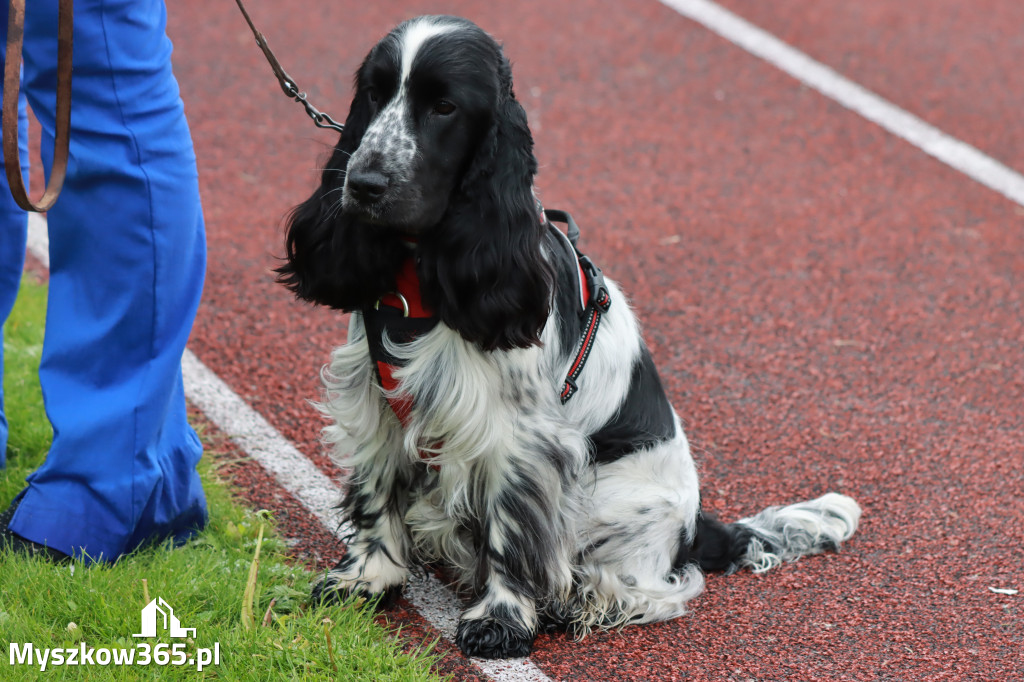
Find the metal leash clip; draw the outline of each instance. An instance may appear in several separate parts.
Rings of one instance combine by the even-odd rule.
[[[317,109],[308,101],[306,93],[300,91],[296,83],[284,70],[269,46],[263,34],[256,29],[241,0],[235,0],[237,4],[254,35],[257,43],[271,66],[277,78],[284,93],[289,97],[302,104],[306,111],[317,127],[334,129],[339,132],[343,132],[344,125],[336,122],[333,118]]]

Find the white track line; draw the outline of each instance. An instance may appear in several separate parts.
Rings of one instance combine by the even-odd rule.
[[[850,80],[753,24],[708,0],[659,0],[665,5],[785,72],[824,95],[906,141],[947,165],[1024,207],[1024,176],[968,144],[951,136]]]
[[[187,398],[251,458],[261,465],[286,490],[291,494],[332,534],[340,538],[348,533],[347,525],[342,525],[334,508],[341,496],[341,490],[307,458],[190,351],[186,350],[181,362]],[[435,577],[419,575],[411,579],[403,593],[428,622],[448,639],[453,641],[461,607],[455,595]],[[501,682],[551,682],[549,678],[529,659],[487,660],[471,659],[474,665],[489,678]],[[45,267],[49,268],[48,237],[45,217],[33,213],[29,215],[28,251]]]
[[[28,219],[27,250],[32,255],[42,264],[44,268],[49,269],[49,244],[46,219],[41,214],[29,212]]]

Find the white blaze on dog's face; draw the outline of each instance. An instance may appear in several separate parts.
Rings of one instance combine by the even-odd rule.
[[[357,76],[357,101],[366,107],[371,121],[349,162],[343,192],[342,210],[364,221],[416,234],[438,223],[445,213],[450,195],[469,166],[473,151],[490,125],[499,85],[494,78],[495,69],[480,67],[495,55],[481,52],[480,28],[454,17],[423,17],[404,23],[378,43],[368,55]]]

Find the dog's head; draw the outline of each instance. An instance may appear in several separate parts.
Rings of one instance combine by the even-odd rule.
[[[553,275],[539,248],[543,234],[532,189],[537,166],[525,113],[513,94],[511,68],[499,45],[476,25],[457,17],[425,16],[402,23],[370,50],[356,76],[356,91],[343,132],[314,195],[293,210],[288,223],[287,262],[278,270],[281,281],[302,299],[344,310],[363,309],[394,289],[396,272],[414,247],[423,298],[447,325],[488,350],[536,345],[549,311]]]

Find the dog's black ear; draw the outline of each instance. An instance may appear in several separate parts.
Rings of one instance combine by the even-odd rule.
[[[424,236],[420,245],[421,262],[419,270],[428,302],[436,309],[440,318],[464,337],[488,350],[505,350],[539,344],[541,332],[549,313],[553,276],[551,265],[542,257],[541,244],[544,233],[532,187],[537,165],[526,114],[513,95],[510,64],[500,55],[498,103],[489,129],[483,136],[461,182],[454,193],[442,225]]]
[[[286,255],[284,264],[276,270],[278,282],[283,284],[300,299],[338,309],[352,310],[371,305],[383,293],[394,288],[394,274],[406,253],[400,243],[377,230],[348,218],[341,213],[342,194],[349,159],[358,148],[372,118],[371,106],[367,92],[358,88],[339,140],[322,172],[321,184],[307,200],[294,208],[287,219]]]

